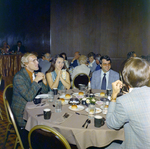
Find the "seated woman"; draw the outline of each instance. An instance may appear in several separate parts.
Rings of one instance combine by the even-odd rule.
[[[10,47],[6,41],[3,41],[1,51],[2,55],[3,54],[9,53]]]
[[[80,73],[84,73],[88,75],[89,75],[90,71],[90,67],[89,69],[86,65],[87,61],[87,57],[85,55],[82,55],[79,57],[79,61],[80,65],[75,67],[74,71],[73,69],[72,77],[72,81],[76,75]]]
[[[95,58],[95,54],[92,52],[91,51],[88,55],[89,62],[88,66],[90,69],[90,70],[92,74],[95,70],[97,66],[96,62],[94,58]]]
[[[61,53],[60,56],[62,56],[64,58],[64,62],[67,69],[69,69],[69,62],[68,62],[66,53]]]
[[[56,55],[52,62],[49,70],[47,71],[46,76],[50,89],[57,88],[59,89],[57,90],[61,90],[62,85],[63,86],[67,88],[68,89],[70,89],[71,84],[70,83],[70,77],[68,72],[66,72],[66,77],[63,78],[62,75],[62,69],[65,68],[64,62],[64,58],[62,56],[58,55]]]

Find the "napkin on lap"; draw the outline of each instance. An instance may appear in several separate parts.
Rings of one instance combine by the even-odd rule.
[[[44,105],[43,104],[45,103],[41,103],[36,105],[35,104],[33,105],[29,105],[28,104],[27,109],[33,109],[42,107],[49,106],[49,104],[47,103]],[[43,106],[41,106],[42,104]]]

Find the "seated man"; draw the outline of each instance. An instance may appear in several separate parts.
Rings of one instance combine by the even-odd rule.
[[[43,55],[41,60],[40,58],[39,61],[39,66],[41,70],[41,71],[44,75],[49,69],[51,65],[50,60],[51,60],[51,56],[50,53],[47,53]]]
[[[108,111],[106,118],[106,122],[108,127],[112,129],[119,129],[123,126],[124,128],[125,138],[124,142],[120,145],[111,143],[110,148],[113,144],[114,149],[149,149],[150,147],[150,107],[150,81],[149,83],[150,77],[150,67],[147,61],[143,59],[136,57],[128,60],[125,65],[122,73],[125,82],[128,86],[130,88],[128,93],[124,95],[117,98],[117,95],[120,91],[120,87],[121,89],[123,85],[121,81],[117,81],[113,83],[112,84],[112,98],[109,106]]]
[[[11,51],[13,51],[15,53],[25,53],[26,51],[24,46],[23,46],[21,41],[19,41],[16,43],[18,44],[13,46]]]
[[[111,69],[111,60],[106,54],[104,57],[103,55],[100,59],[100,65],[102,69],[98,70],[94,72],[93,71],[91,82],[91,88],[94,89],[100,89],[104,90],[108,89],[112,89],[112,84],[111,86],[112,82],[113,82],[119,79],[119,73],[116,72]]]
[[[95,60],[97,65],[95,71],[99,70],[100,68],[101,70],[100,64],[100,60],[101,56],[102,55],[98,54],[95,56]]]
[[[84,73],[88,75],[89,75],[90,71],[90,67],[89,69],[86,65],[87,61],[87,57],[85,55],[82,55],[79,57],[79,61],[80,65],[76,67],[75,68],[73,71],[71,78],[72,76],[72,81],[76,75],[80,73]]]
[[[79,65],[80,65],[78,60],[80,56],[80,53],[79,52],[75,52],[74,57],[71,62],[70,67],[76,68],[75,67]]]
[[[95,70],[97,66],[95,59],[95,54],[92,52],[91,51],[88,55],[88,61],[89,59],[88,68],[90,68],[90,72],[93,73]]]
[[[18,124],[21,137],[23,140],[24,145],[26,145],[25,140],[23,139],[27,139],[26,132],[24,128],[26,124],[26,122],[23,118],[24,109],[28,101],[34,101],[32,100],[36,97],[35,96],[41,93],[47,93],[48,91],[48,86],[46,81],[45,76],[43,73],[39,72],[35,74],[34,75],[34,71],[39,69],[38,64],[37,58],[34,54],[30,53],[26,53],[21,59],[21,66],[23,67],[19,72],[18,71],[14,77],[13,82],[13,92],[12,103],[11,107]]]

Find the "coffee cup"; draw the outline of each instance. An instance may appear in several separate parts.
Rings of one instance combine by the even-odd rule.
[[[33,100],[34,104],[40,104],[42,99],[40,98],[34,98]]]
[[[57,95],[58,91],[58,89],[57,88],[53,88],[54,95]]]
[[[49,108],[43,110],[44,116],[45,121],[46,120],[50,119],[51,115],[51,109],[47,109]]]
[[[86,98],[83,98],[82,101],[82,105],[86,105]]]
[[[100,127],[104,125],[104,118],[103,117],[99,115],[95,115],[94,118],[94,126],[96,127]]]

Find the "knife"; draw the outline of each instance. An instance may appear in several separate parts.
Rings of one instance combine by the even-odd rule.
[[[82,126],[83,128],[85,125],[89,120],[88,118]]]
[[[39,116],[37,117],[42,116],[45,114],[38,114],[35,116]]]

